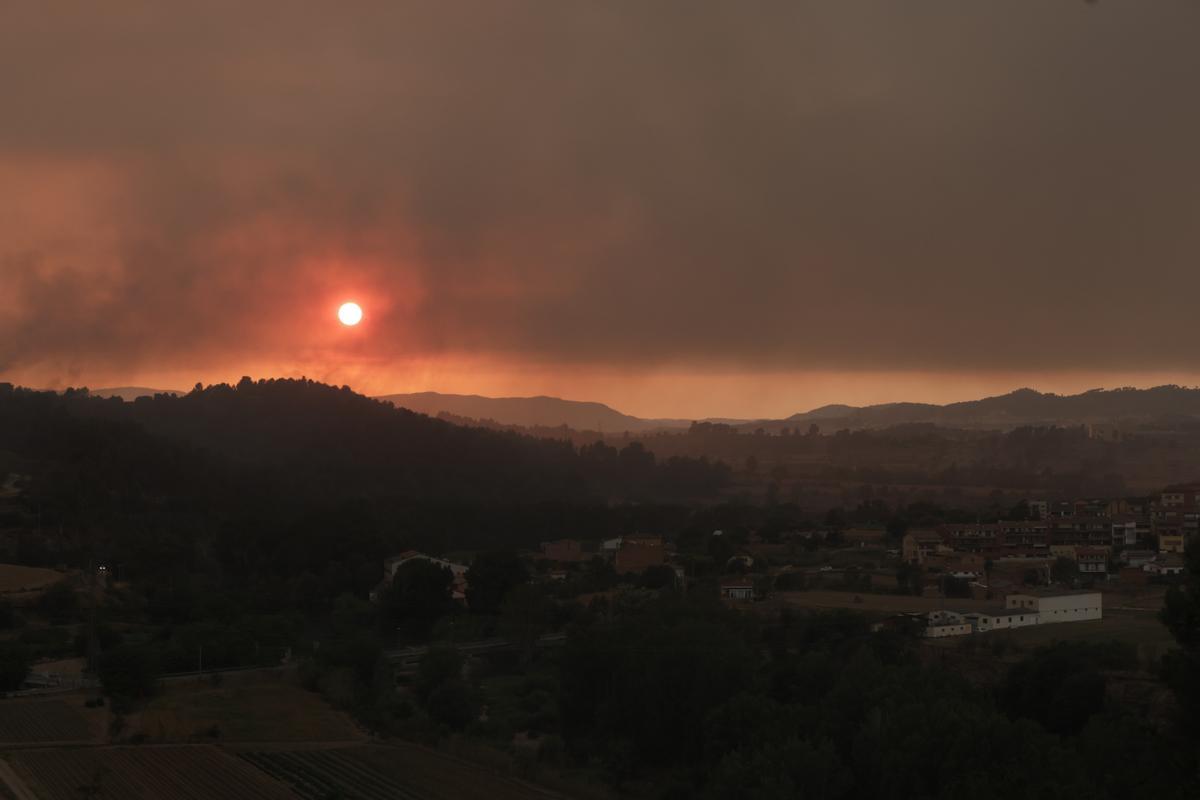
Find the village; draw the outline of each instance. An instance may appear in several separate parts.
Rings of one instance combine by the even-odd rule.
[[[542,542],[539,549],[520,553],[533,580],[547,584],[561,598],[587,602],[669,585],[683,591],[716,592],[730,606],[766,612],[789,606],[840,607],[874,613],[873,628],[902,630],[932,639],[1104,619],[1104,596],[1148,595],[1158,604],[1166,587],[1184,572],[1184,545],[1200,532],[1200,484],[1173,486],[1152,497],[1136,499],[1028,500],[1026,518],[985,523],[957,523],[907,530],[899,539],[882,526],[800,529],[763,537],[757,532],[712,531],[707,542],[673,540],[645,534],[590,541],[568,538]],[[383,578],[371,597],[377,600],[405,561],[422,558],[451,570],[453,599],[465,603],[469,566],[409,550],[387,560]],[[895,597],[890,605],[871,600]]]

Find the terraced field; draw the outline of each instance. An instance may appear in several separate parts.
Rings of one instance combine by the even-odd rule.
[[[0,700],[0,744],[26,744],[60,742],[81,742],[91,740],[96,734],[82,711],[62,700]]]
[[[344,750],[321,751],[249,752],[240,754],[244,759],[273,777],[290,785],[295,792],[306,800],[324,800],[330,796],[352,800],[424,800],[424,798],[351,756]]]
[[[285,786],[244,762],[215,747],[202,746],[148,746],[14,751],[7,756],[17,777],[41,800],[77,800],[82,796],[107,800],[296,800],[296,796]]]
[[[556,796],[490,771],[441,754],[413,746],[356,746],[324,750],[243,752],[240,756],[273,777],[290,785],[296,793],[306,800],[323,800],[332,796],[349,800],[543,800]]]

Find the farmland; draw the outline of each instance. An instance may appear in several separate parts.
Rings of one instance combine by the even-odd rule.
[[[87,716],[97,716],[96,710],[85,714],[81,697],[72,696],[70,703],[64,699],[42,700],[10,700],[0,701],[0,743],[9,745],[60,742],[83,742],[95,739],[98,732],[96,727]]]
[[[364,737],[345,715],[334,710],[315,694],[285,683],[261,682],[200,689],[184,686],[172,686],[154,700],[133,720],[132,730],[145,735],[148,740],[159,742],[187,741],[209,732],[218,732],[221,740],[232,742],[358,741]]]
[[[14,773],[39,800],[75,800],[82,796],[128,800],[292,800],[296,797],[289,789],[243,761],[215,747],[199,746],[152,746],[16,751],[8,755]]]
[[[413,746],[360,746],[330,750],[278,752],[259,751],[242,753],[242,757],[272,776],[289,783],[304,800],[320,800],[325,797],[339,796],[355,800],[511,800],[533,800],[555,796],[452,757]]]
[[[30,591],[44,588],[65,579],[65,575],[55,570],[43,568],[8,564],[0,564],[0,593]]]

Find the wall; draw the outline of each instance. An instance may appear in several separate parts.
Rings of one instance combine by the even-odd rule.
[[[1102,619],[1102,595],[1098,592],[1040,597],[1039,610],[1042,624]]]

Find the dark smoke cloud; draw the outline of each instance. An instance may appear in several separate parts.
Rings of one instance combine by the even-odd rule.
[[[1200,7],[1195,3],[687,2],[215,3],[115,2],[86,5],[30,4],[4,10],[0,25],[0,179],[0,370],[17,374],[49,365],[64,378],[162,363],[207,367],[470,355],[542,363],[734,366],[766,370],[1200,369],[1192,329],[1200,278],[1200,104],[1195,103]],[[361,297],[372,315],[370,334],[351,341],[330,330],[329,304],[346,295]]]

